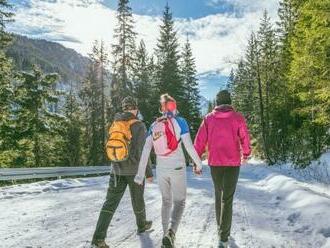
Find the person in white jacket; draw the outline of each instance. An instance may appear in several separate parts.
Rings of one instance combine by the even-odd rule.
[[[135,177],[135,182],[139,184],[143,183],[145,175],[145,172],[151,151],[154,146],[157,155],[156,170],[158,184],[162,195],[162,222],[164,234],[162,242],[162,247],[173,247],[176,233],[184,211],[186,196],[186,164],[185,157],[181,143],[183,143],[188,153],[194,162],[195,164],[194,170],[196,174],[200,174],[202,169],[202,163],[193,145],[190,134],[188,124],[185,119],[177,115],[176,103],[174,99],[167,94],[161,96],[161,107],[163,115],[160,119],[170,121],[175,135],[178,142],[178,145],[176,149],[165,155],[161,155],[157,154],[155,141],[158,137],[154,130],[159,119],[151,126],[143,149],[138,171],[137,175]]]

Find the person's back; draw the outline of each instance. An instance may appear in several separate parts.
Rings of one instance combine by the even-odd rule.
[[[162,242],[162,247],[174,247],[175,236],[183,214],[186,198],[186,164],[182,144],[185,146],[187,152],[194,161],[198,172],[202,167],[202,163],[195,150],[190,137],[189,126],[184,118],[176,115],[178,113],[175,99],[167,94],[161,95],[161,104],[162,116],[155,121],[151,127],[143,149],[138,172],[134,180],[138,184],[142,183],[147,163],[151,150],[154,149],[157,159],[156,170],[157,180],[162,196],[162,223],[164,234]]]
[[[172,169],[175,167],[181,166],[185,166],[185,158],[182,145],[180,144],[181,142],[182,136],[189,134],[189,129],[188,125],[186,121],[183,117],[177,116],[175,116],[169,120],[173,125],[174,133],[176,137],[177,140],[180,141],[178,146],[176,150],[172,151],[170,154],[166,155],[158,155],[156,156],[157,162],[157,166],[158,166],[164,169]],[[149,133],[150,136],[155,123],[151,126]]]
[[[232,207],[234,194],[238,180],[241,162],[246,160],[251,153],[249,133],[247,127],[244,117],[239,113],[235,111],[231,104],[231,100],[230,93],[225,90],[219,92],[217,96],[217,102],[218,106],[209,114],[205,117],[198,131],[195,141],[195,147],[200,157],[208,148],[208,162],[211,169],[211,174],[215,191],[215,200],[216,218],[218,226],[219,240],[219,248],[224,248],[228,246],[228,239],[230,235],[232,219]]]
[[[124,161],[118,162],[112,162],[112,172],[116,175],[126,176],[127,175],[132,176],[137,174],[138,166],[142,151],[145,140],[146,131],[146,127],[143,122],[138,120],[136,116],[129,112],[122,112],[115,115],[114,121],[124,121],[128,122],[130,121],[134,121],[130,126],[132,137],[130,151],[128,159]],[[150,167],[146,167],[148,168],[146,172],[147,173],[147,177],[152,176],[152,172]]]
[[[241,114],[235,111],[231,105],[222,105],[217,107],[209,114],[205,117],[204,121],[207,128],[207,140],[209,155],[209,165],[217,165],[238,166],[241,162],[241,147],[245,158],[251,153],[249,137],[244,118]],[[199,146],[204,144],[197,139],[195,144],[198,152],[201,150]],[[199,136],[203,141],[206,137]]]
[[[137,101],[131,97],[125,97],[122,102],[122,112],[115,115],[115,119],[110,128],[108,140],[106,147],[106,152],[109,159],[112,163],[112,170],[110,174],[109,186],[107,192],[106,198],[101,210],[93,237],[92,242],[93,247],[100,248],[109,248],[105,241],[108,228],[119,204],[125,192],[127,187],[129,188],[133,209],[136,219],[137,229],[137,233],[140,234],[150,229],[152,225],[152,221],[147,221],[144,198],[144,184],[138,185],[134,182],[134,177],[137,172],[143,146],[145,142],[146,128],[143,122],[139,121],[137,117],[138,111]],[[149,182],[152,178],[152,170],[148,165],[146,172],[143,176],[149,178]]]

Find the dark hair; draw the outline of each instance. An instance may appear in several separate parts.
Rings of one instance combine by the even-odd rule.
[[[228,90],[223,90],[219,91],[216,97],[216,101],[217,105],[225,105],[223,104],[231,105],[232,101],[231,100],[231,95]]]
[[[121,106],[122,104],[122,110],[125,111],[134,110],[138,109],[138,105],[136,99],[130,96],[126,97],[122,100]]]

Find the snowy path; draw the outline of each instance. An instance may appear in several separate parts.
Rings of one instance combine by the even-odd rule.
[[[281,174],[272,169],[261,166],[247,166],[242,169],[234,205],[234,211],[231,247],[262,248],[289,247],[295,248],[312,247],[330,247],[330,195],[329,188],[309,184]],[[72,247],[87,247],[95,226],[99,211],[104,199],[108,181],[108,177],[95,177],[97,178],[71,179],[0,188],[0,247],[28,248],[47,247],[61,248]],[[199,247],[204,248],[215,247],[217,243],[212,183],[207,170],[202,177],[195,177],[189,173],[188,180],[188,191],[187,204],[183,220],[177,235],[177,247]],[[147,235],[136,236],[134,220],[129,198],[127,193],[123,199],[110,227],[108,241],[112,247],[122,248],[153,247],[160,247],[161,236],[160,211],[161,202],[157,184],[151,184],[146,187],[146,201],[148,218],[154,221],[154,231]]]

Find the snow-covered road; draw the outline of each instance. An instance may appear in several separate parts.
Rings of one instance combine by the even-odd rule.
[[[330,193],[327,187],[299,181],[267,167],[254,165],[250,165],[242,168],[234,205],[234,211],[231,247],[262,248],[272,247],[299,248],[310,247],[317,248],[330,248]],[[28,248],[49,247],[59,248],[88,247],[107,188],[108,177],[94,177],[96,178],[69,179],[0,188],[0,247]],[[217,242],[213,193],[213,186],[207,169],[202,177],[196,177],[188,172],[188,194],[185,214],[177,235],[177,247],[200,247],[204,248],[215,247]],[[133,214],[128,193],[123,199],[109,229],[107,242],[113,247],[121,248],[160,247],[161,237],[160,209],[161,199],[156,183],[147,185],[145,196],[147,207],[148,218],[154,221],[154,232],[137,237],[136,233]]]

